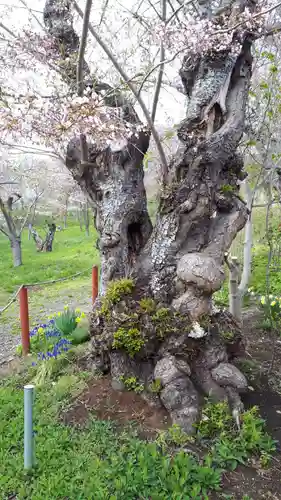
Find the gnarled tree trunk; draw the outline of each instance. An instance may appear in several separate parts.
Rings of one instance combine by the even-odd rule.
[[[186,117],[177,130],[182,144],[169,167],[167,183],[163,184],[156,222],[153,229],[148,213],[146,194],[143,181],[143,157],[149,146],[150,134],[144,131],[137,133],[117,151],[109,146],[99,150],[88,136],[88,165],[81,164],[80,139],[75,137],[68,145],[66,165],[87,196],[95,212],[96,227],[100,234],[99,247],[101,255],[102,288],[105,295],[96,306],[92,319],[93,361],[104,371],[111,371],[112,377],[118,379],[134,375],[144,383],[146,396],[165,405],[174,420],[190,433],[199,413],[199,392],[220,399],[228,399],[235,410],[240,408],[239,391],[247,387],[246,379],[230,362],[241,345],[239,327],[229,315],[215,311],[212,305],[212,294],[221,287],[224,277],[223,267],[224,257],[238,231],[244,226],[247,219],[247,207],[239,196],[239,182],[244,179],[242,158],[237,149],[243,133],[246,103],[251,73],[251,38],[245,35],[237,52],[228,49],[185,56],[182,64],[181,77],[188,99]],[[66,47],[66,56],[77,54],[78,40],[73,28],[68,2],[48,0],[45,9],[45,24],[52,36]],[[118,95],[109,105],[119,107],[124,120],[137,125],[139,121],[130,104]],[[154,379],[159,379],[159,395],[149,389]],[[134,284],[124,281],[109,286],[110,281],[131,277]],[[97,93],[105,84],[94,83],[94,89]],[[141,298],[149,299],[145,306]]]
[[[10,240],[11,247],[13,256],[13,261],[14,267],[18,267],[22,265],[22,260],[21,241],[21,237],[14,237],[12,236]]]
[[[42,239],[35,229],[32,229],[31,233],[36,245],[37,251],[43,252],[41,251],[51,252],[53,247],[53,243],[56,230],[56,225],[53,223],[48,223],[48,229],[44,240]]]

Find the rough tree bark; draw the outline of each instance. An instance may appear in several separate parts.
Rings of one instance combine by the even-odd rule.
[[[242,407],[238,392],[248,386],[245,378],[230,362],[242,345],[239,328],[230,315],[213,310],[212,294],[219,289],[224,279],[224,257],[238,231],[245,225],[248,213],[246,205],[239,197],[239,182],[244,179],[243,160],[237,150],[243,132],[247,97],[251,74],[251,36],[246,33],[240,45],[239,54],[229,50],[184,56],[180,74],[188,99],[186,117],[177,129],[182,144],[169,167],[168,183],[163,185],[156,223],[153,229],[148,213],[146,195],[143,180],[143,157],[149,146],[149,133],[143,131],[133,137],[118,151],[110,148],[99,149],[95,146],[94,137],[88,137],[88,165],[81,165],[80,138],[74,138],[67,147],[66,165],[87,196],[95,212],[96,227],[100,235],[99,246],[101,254],[102,287],[106,294],[97,302],[92,319],[93,362],[104,371],[109,371],[114,379],[135,375],[145,386],[144,396],[156,403],[163,403],[175,421],[190,433],[199,414],[199,394],[206,394],[218,399],[228,399],[235,412]],[[65,54],[74,65],[78,50],[78,38],[74,31],[69,1],[63,0],[47,0],[44,15],[45,25],[54,39],[65,46]],[[137,125],[139,120],[131,105],[121,95],[113,93],[105,104],[119,108],[124,120]],[[149,389],[156,378],[160,381],[159,395]],[[98,92],[106,87],[105,83],[93,83],[94,90]],[[134,285],[125,281],[110,283],[125,277],[132,278]],[[73,67],[66,75],[72,85]],[[85,63],[86,78],[90,71]],[[142,298],[150,299],[143,303]]]
[[[5,229],[0,223],[0,230],[9,240],[12,252],[13,259],[13,263],[14,267],[18,267],[22,265],[21,239],[21,234],[25,223],[24,221],[20,230],[16,226],[12,213],[12,205],[13,204],[9,205],[8,200],[5,204],[3,200],[0,196],[0,210],[4,218],[6,225]]]
[[[12,236],[10,240],[11,250],[12,248],[13,261],[14,267],[18,267],[22,265],[22,260],[21,241],[21,237],[16,237]]]
[[[47,227],[48,227],[44,241],[34,228],[31,232],[36,245],[37,251],[44,252],[42,251],[50,252],[52,251],[54,238],[56,230],[56,225],[53,223],[47,223]]]
[[[90,235],[89,226],[90,225],[89,210],[88,202],[87,200],[83,208],[83,214],[85,226],[86,235],[88,236]]]

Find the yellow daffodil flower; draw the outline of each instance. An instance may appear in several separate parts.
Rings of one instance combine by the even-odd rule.
[[[78,308],[76,308],[75,311],[76,314],[80,314],[81,312],[82,311]]]
[[[262,296],[260,300],[261,304],[264,305],[265,303],[265,296]]]
[[[38,330],[38,334],[40,335],[44,334],[44,330],[41,326]]]
[[[271,306],[274,307],[276,305],[276,301],[275,300],[271,302]]]
[[[82,322],[81,321],[81,317],[77,317],[75,321],[76,321],[76,323]]]
[[[57,315],[59,318],[61,316],[61,312],[58,312]]]
[[[85,318],[85,313],[83,311],[81,314],[81,318]]]
[[[67,306],[66,304],[64,307],[64,310],[68,310],[69,308],[68,304]]]

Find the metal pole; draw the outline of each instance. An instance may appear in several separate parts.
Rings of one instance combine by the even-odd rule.
[[[34,451],[33,423],[33,413],[34,391],[34,385],[25,385],[24,388],[24,469],[30,470],[34,465],[35,460]]]
[[[27,288],[23,286],[20,290],[19,294],[20,310],[21,331],[22,341],[23,354],[26,355],[29,353],[30,349],[29,323],[28,298],[28,293]]]
[[[96,299],[98,295],[99,284],[98,281],[98,266],[93,266],[92,271],[92,300],[94,305]]]

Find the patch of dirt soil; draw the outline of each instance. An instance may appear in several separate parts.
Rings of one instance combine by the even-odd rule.
[[[123,426],[134,422],[137,426],[138,431],[140,436],[146,438],[154,438],[158,430],[163,430],[171,426],[171,422],[167,413],[163,408],[154,408],[144,401],[142,397],[133,392],[121,392],[117,391],[112,388],[110,379],[107,377],[103,377],[90,382],[87,389],[79,396],[79,400],[75,401],[72,407],[63,413],[62,417],[64,424],[76,424],[81,425],[85,424],[89,417],[91,411],[95,413],[97,417],[103,420],[112,420]]]

